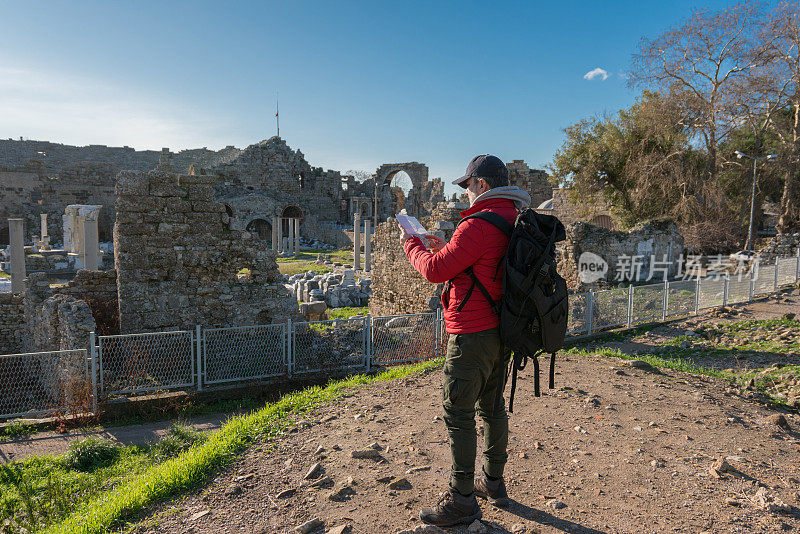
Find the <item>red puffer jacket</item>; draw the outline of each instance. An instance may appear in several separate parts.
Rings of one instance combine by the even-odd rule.
[[[472,333],[499,326],[499,319],[479,289],[475,288],[462,311],[456,311],[472,284],[470,277],[462,271],[471,265],[476,276],[496,302],[500,299],[502,286],[502,266],[496,271],[507,250],[509,240],[505,233],[487,221],[479,219],[469,219],[458,226],[452,238],[441,251],[435,254],[426,249],[421,240],[415,237],[404,242],[404,250],[411,264],[429,282],[442,283],[452,279],[448,293],[441,295],[447,332],[454,334]],[[514,225],[518,213],[513,200],[506,198],[491,198],[478,202],[460,214],[464,217],[482,211],[494,211]]]

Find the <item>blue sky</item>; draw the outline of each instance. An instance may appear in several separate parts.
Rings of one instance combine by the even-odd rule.
[[[563,141],[562,129],[582,118],[628,107],[637,95],[625,86],[624,74],[641,36],[653,36],[679,21],[694,8],[720,8],[730,1],[577,2],[232,2],[0,1],[0,137],[46,139],[69,144],[129,145],[139,149],[245,146],[275,135],[275,96],[280,95],[281,136],[294,148],[300,148],[312,165],[340,170],[357,169],[373,171],[383,162],[421,161],[429,165],[432,177],[457,178],[475,154],[491,152],[505,160],[522,159],[541,169]],[[595,68],[608,73],[585,78]]]

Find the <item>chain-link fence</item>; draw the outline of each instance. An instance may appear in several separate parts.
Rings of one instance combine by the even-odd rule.
[[[92,412],[92,387],[86,350],[59,351],[4,355],[0,356],[0,418],[25,417],[60,414],[71,415]]]
[[[203,329],[201,334],[202,344],[201,349],[203,364],[199,386],[270,378],[287,375],[288,371],[287,344],[287,324],[226,328]]]
[[[412,315],[373,317],[371,325],[371,360],[373,364],[382,365],[416,361],[427,359],[436,353],[437,343],[437,313],[424,313]]]
[[[108,336],[100,336],[98,346],[100,391],[107,396],[141,393],[149,391],[192,387],[196,384],[195,361],[195,339],[192,331],[172,331],[166,332]]]
[[[356,318],[294,323],[290,343],[292,353],[291,370],[292,374],[328,372],[366,367],[367,337],[367,318],[363,317]]]
[[[90,351],[82,350],[0,356],[0,418],[49,413],[86,411],[87,399],[93,405],[98,397],[129,396],[157,390],[180,389],[211,389],[235,383],[307,374],[370,369],[372,365],[381,366],[417,361],[445,354],[448,338],[441,310],[435,312],[383,317],[357,317],[345,319],[225,328],[197,328],[193,330],[112,336],[91,336]],[[627,327],[736,303],[742,303],[800,280],[800,256],[777,259],[774,264],[760,266],[751,273],[711,276],[697,280],[680,280],[569,295],[568,336],[578,336],[612,328]]]

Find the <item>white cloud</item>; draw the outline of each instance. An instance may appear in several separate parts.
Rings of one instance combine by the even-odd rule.
[[[604,82],[609,76],[607,71],[598,67],[586,73],[583,78],[590,81],[596,78],[600,78]]]
[[[184,103],[171,101],[155,95],[138,93],[128,88],[118,87],[104,81],[60,72],[42,71],[0,65],[0,138],[14,138],[23,137],[78,145],[101,144],[116,146],[128,145],[138,149],[158,149],[163,146],[175,149],[202,146],[212,146],[217,137],[219,123],[206,112],[188,108]]]

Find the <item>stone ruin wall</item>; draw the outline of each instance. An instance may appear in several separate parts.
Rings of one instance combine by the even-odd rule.
[[[0,354],[9,354],[22,352],[24,344],[25,316],[24,300],[22,296],[16,295],[9,293],[0,293]]]
[[[567,239],[559,245],[557,251],[558,271],[566,279],[568,288],[578,291],[606,287],[612,283],[617,272],[616,267],[622,256],[643,255],[641,270],[642,280],[649,275],[651,254],[660,262],[665,254],[670,263],[669,276],[676,276],[678,267],[677,261],[684,250],[684,239],[675,223],[670,220],[655,220],[641,223],[628,232],[605,229],[585,222],[578,222],[567,225]],[[584,284],[578,277],[578,260],[584,252],[596,253],[608,263],[608,270],[604,278],[592,284]],[[657,272],[654,276],[659,278],[654,283],[661,280],[661,273]]]
[[[182,175],[165,171],[138,172],[124,171],[117,176],[116,195],[117,218],[114,235],[120,326],[121,333],[193,328],[197,323],[208,327],[241,326],[281,322],[298,313],[298,305],[283,284],[275,259],[277,254],[244,232],[230,229],[224,205],[213,200],[214,175]],[[236,274],[245,268],[250,270],[249,276]]]
[[[44,273],[32,273],[27,279],[27,289],[24,299],[24,307],[26,330],[25,342],[23,346],[26,352],[78,349],[89,348],[89,332],[96,331],[96,326],[91,309],[86,302],[72,295],[60,293],[57,288],[52,288]]]
[[[531,207],[535,208],[545,201],[553,197],[553,188],[545,171],[536,169],[530,169],[526,163],[522,160],[514,160],[506,165],[509,171],[509,185],[516,186],[528,192],[531,196]]]

